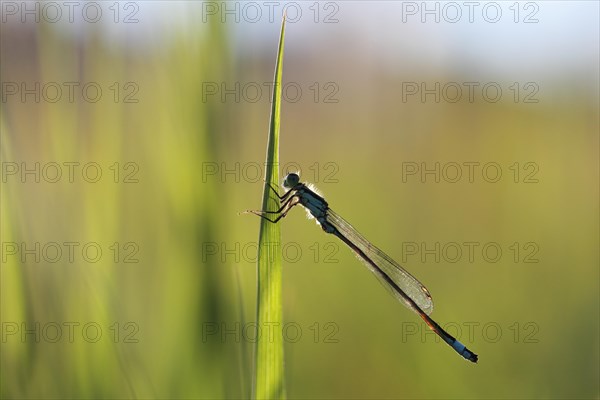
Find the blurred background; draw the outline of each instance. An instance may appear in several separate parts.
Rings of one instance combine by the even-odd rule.
[[[427,286],[435,301],[434,319],[481,357],[478,366],[464,361],[426,329],[424,324],[389,295],[344,245],[323,232],[297,208],[282,223],[284,326],[258,327],[261,335],[284,334],[286,391],[289,398],[386,399],[599,398],[600,355],[598,121],[599,31],[597,2],[442,3],[438,2],[100,2],[43,3],[2,1],[0,34],[1,128],[1,312],[0,393],[3,398],[249,398],[252,389],[253,351],[256,338],[256,260],[259,220],[238,211],[260,208],[273,73],[282,12],[287,7],[280,174],[300,170],[303,179],[316,185],[332,207]]]

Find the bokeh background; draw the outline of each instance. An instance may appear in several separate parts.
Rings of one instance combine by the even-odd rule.
[[[472,11],[461,3],[381,2],[107,2],[74,4],[72,18],[67,6],[3,1],[0,34],[1,112],[1,314],[0,393],[3,398],[249,398],[252,388],[256,306],[256,247],[259,219],[237,212],[260,206],[273,72],[282,10],[289,5],[284,66],[280,173],[300,169],[303,179],[316,184],[334,209],[421,280],[434,295],[436,320],[481,356],[478,366],[464,361],[431,334],[416,316],[397,303],[343,245],[325,234],[298,209],[283,221],[285,327],[261,327],[261,334],[284,334],[286,391],[289,398],[384,399],[598,398],[600,373],[598,96],[599,40],[598,2],[479,2]]]

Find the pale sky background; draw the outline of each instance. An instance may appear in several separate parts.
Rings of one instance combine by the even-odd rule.
[[[421,71],[441,67],[465,71],[474,79],[484,78],[487,73],[497,78],[504,75],[512,79],[519,79],[518,74],[553,77],[597,70],[599,55],[599,1],[473,2],[473,22],[469,22],[467,2],[428,2],[427,7],[434,8],[437,4],[441,11],[440,23],[435,23],[433,15],[427,15],[425,24],[421,22],[421,2],[379,1],[295,2],[227,2],[229,10],[237,8],[238,23],[235,14],[223,14],[224,2],[162,1],[135,2],[138,6],[135,16],[140,22],[133,24],[114,24],[109,6],[112,2],[103,4],[105,15],[99,25],[113,45],[125,39],[139,49],[153,50],[161,40],[169,40],[173,33],[185,33],[191,27],[206,26],[206,21],[218,22],[225,17],[233,43],[232,53],[234,57],[257,53],[272,56],[277,40],[282,10],[289,3],[294,11],[300,9],[302,13],[297,22],[289,22],[286,54],[309,55],[321,50],[328,53],[359,50],[365,63],[377,63],[384,68],[410,68]],[[488,7],[488,15],[493,18],[497,7],[503,12],[497,23],[486,22],[483,15],[483,7]],[[56,24],[70,36],[80,23]],[[331,13],[338,23],[322,23],[325,16]],[[457,11],[457,4],[462,15],[458,22],[452,23]],[[418,8],[416,15],[406,14],[403,20],[403,11]],[[314,23],[316,3],[320,11],[318,23]],[[516,3],[519,9],[519,23],[514,23]],[[130,6],[121,12],[122,17],[135,10]],[[522,22],[528,15],[539,22],[531,23]],[[269,7],[273,7],[275,18],[270,20]],[[262,17],[256,18],[257,9]],[[447,18],[442,15],[445,7]]]

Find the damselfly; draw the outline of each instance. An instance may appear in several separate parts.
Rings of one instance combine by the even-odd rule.
[[[245,211],[259,216],[273,223],[280,221],[295,205],[300,204],[315,218],[325,232],[335,235],[354,251],[357,255],[391,293],[406,306],[418,314],[428,326],[459,354],[466,359],[476,363],[479,357],[438,325],[429,315],[433,310],[433,302],[430,293],[421,283],[381,250],[372,244],[365,238],[351,225],[329,207],[327,202],[307,185],[301,182],[298,174],[291,173],[286,176],[283,186],[287,191],[281,197],[276,189],[269,185],[280,200],[282,206],[276,211],[257,211],[251,210]],[[275,218],[269,218],[272,213]]]

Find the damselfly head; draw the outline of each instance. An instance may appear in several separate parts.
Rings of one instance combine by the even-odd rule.
[[[299,175],[296,173],[289,173],[285,178],[283,185],[285,188],[290,189],[296,186],[299,182]]]

